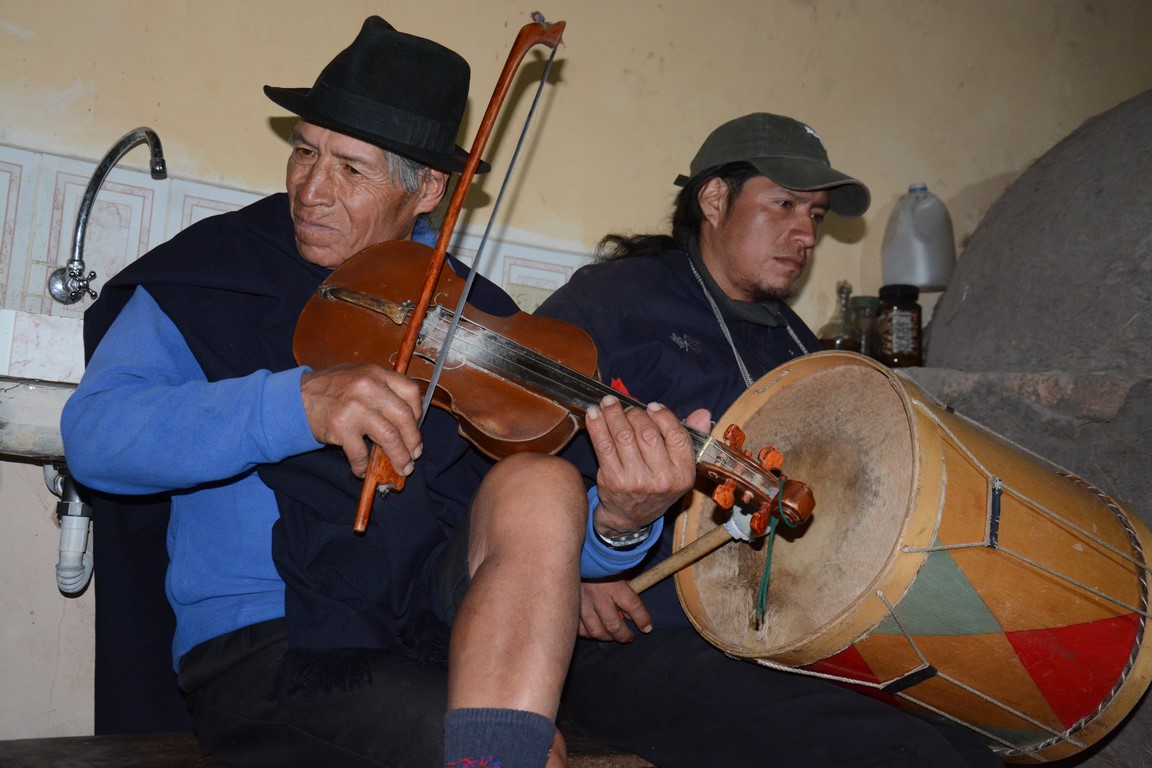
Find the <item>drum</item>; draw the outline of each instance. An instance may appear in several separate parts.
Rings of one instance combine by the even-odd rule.
[[[1007,762],[1042,762],[1074,754],[1100,739],[1123,719],[1147,688],[1151,665],[1146,643],[1149,575],[1145,555],[1152,537],[1143,523],[1107,494],[933,401],[909,379],[855,353],[822,352],[792,361],[761,378],[717,423],[717,436],[732,422],[742,427],[751,446],[773,445],[785,453],[784,473],[811,486],[817,503],[810,521],[793,531],[778,525],[771,540],[733,541],[675,574],[680,601],[696,629],[712,644],[730,654],[765,665],[848,683],[918,714],[951,720],[974,730]],[[683,547],[724,522],[728,514],[698,492],[677,521],[677,547]],[[767,601],[757,611],[757,594],[767,578]]]

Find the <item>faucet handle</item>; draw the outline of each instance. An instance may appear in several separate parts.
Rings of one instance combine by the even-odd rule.
[[[55,300],[66,305],[76,303],[87,294],[89,298],[96,299],[99,294],[90,288],[91,283],[97,276],[93,270],[85,277],[82,272],[83,261],[77,265],[70,262],[68,267],[59,268],[51,274],[48,283],[49,293]]]
[[[96,272],[90,271],[86,277],[82,277],[82,272],[70,270],[69,274],[70,278],[69,280],[70,296],[73,302],[78,301],[86,293],[90,299],[96,299],[98,295],[89,285],[97,276]]]

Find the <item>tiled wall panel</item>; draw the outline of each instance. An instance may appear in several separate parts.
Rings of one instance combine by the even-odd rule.
[[[0,329],[0,375],[68,382],[77,382],[83,370],[81,333],[83,312],[91,302],[88,298],[67,306],[52,299],[46,287],[50,275],[73,257],[77,214],[96,163],[0,146]],[[108,174],[91,207],[82,247],[85,273],[96,272],[91,287],[99,293],[104,282],[136,258],[198,220],[241,207],[257,199],[260,195],[174,178],[154,181],[147,173],[117,167]],[[576,245],[540,242],[529,233],[502,231],[499,242],[490,242],[484,249],[480,271],[505,287],[525,311],[531,311],[552,291],[559,287],[587,258]],[[470,264],[479,246],[479,237],[462,231],[454,239],[453,251]],[[170,169],[178,164],[169,158]]]

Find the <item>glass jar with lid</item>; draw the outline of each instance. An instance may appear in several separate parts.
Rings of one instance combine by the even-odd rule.
[[[918,302],[919,290],[915,285],[891,284],[882,287],[879,292],[879,307],[877,321],[877,328],[879,339],[879,353],[876,359],[890,367],[903,367],[918,366],[922,365],[921,328],[921,308]]]

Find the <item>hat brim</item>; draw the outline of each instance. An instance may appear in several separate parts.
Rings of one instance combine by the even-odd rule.
[[[860,216],[870,208],[870,190],[861,182],[822,164],[798,158],[757,158],[749,161],[759,172],[781,186],[798,191],[829,190],[829,209],[841,217],[849,218]],[[685,186],[691,181],[691,177],[678,175],[674,182],[678,186]],[[710,168],[701,173],[714,170]]]
[[[284,88],[265,85],[263,89],[266,96],[275,103],[309,122],[369,143],[437,170],[452,173],[459,173],[463,170],[469,158],[469,153],[457,144],[451,154],[429,152],[400,142],[391,141],[374,133],[318,113],[310,108],[307,99],[309,88]],[[487,173],[490,169],[490,165],[481,160],[476,173]]]
[[[759,171],[776,183],[786,188],[801,191],[827,190],[829,194],[829,209],[841,217],[856,217],[866,212],[870,205],[870,192],[863,183],[824,164],[801,158],[774,158],[755,158],[750,161]]]

